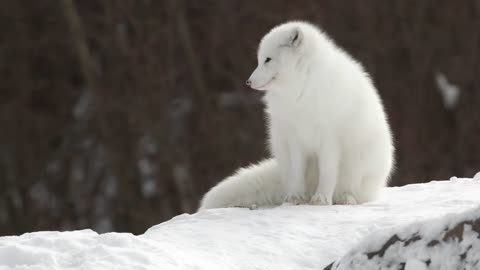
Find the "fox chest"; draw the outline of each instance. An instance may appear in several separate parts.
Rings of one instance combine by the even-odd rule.
[[[321,138],[321,133],[319,128],[322,126],[319,117],[313,113],[308,111],[302,111],[284,110],[284,111],[270,116],[271,124],[271,132],[277,132],[279,136],[283,138],[290,143],[309,149],[318,145],[318,142]]]

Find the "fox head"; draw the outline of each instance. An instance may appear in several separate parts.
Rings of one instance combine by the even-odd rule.
[[[302,52],[305,46],[305,34],[300,23],[287,23],[276,27],[263,37],[260,43],[257,55],[258,65],[246,82],[247,85],[256,90],[275,90],[292,84],[292,79],[297,78],[294,70],[298,65],[302,57]]]

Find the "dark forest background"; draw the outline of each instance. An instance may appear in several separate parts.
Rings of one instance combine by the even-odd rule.
[[[368,0],[364,1],[336,0],[311,1],[269,0],[189,0],[6,0],[0,2],[0,235],[20,233],[37,230],[64,230],[92,228],[100,232],[111,231],[143,232],[149,227],[184,212],[194,212],[202,195],[212,186],[238,168],[266,157],[264,118],[259,94],[247,88],[244,82],[256,65],[256,49],[259,39],[273,26],[291,19],[307,20],[318,24],[341,46],[363,63],[372,76],[384,101],[393,128],[397,150],[397,169],[390,185],[399,185],[458,176],[472,177],[480,168],[480,1],[428,0]],[[444,102],[441,90],[448,84],[456,85],[460,92],[457,103],[451,106]]]

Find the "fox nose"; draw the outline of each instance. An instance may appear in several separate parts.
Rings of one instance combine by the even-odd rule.
[[[250,86],[251,85],[251,81],[249,80],[250,79],[246,80],[246,85]]]

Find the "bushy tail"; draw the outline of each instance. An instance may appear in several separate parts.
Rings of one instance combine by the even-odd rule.
[[[277,163],[274,159],[266,159],[255,165],[240,169],[233,175],[227,178],[218,184],[205,194],[202,200],[199,210],[213,208],[236,207],[246,207],[272,205],[276,205],[281,204],[284,198],[280,175]]]

